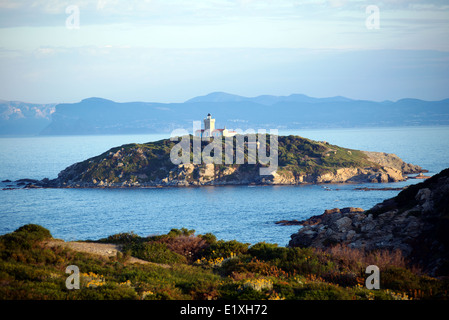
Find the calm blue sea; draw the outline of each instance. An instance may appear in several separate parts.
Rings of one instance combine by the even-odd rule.
[[[218,239],[236,240],[253,244],[262,241],[286,245],[290,239],[290,235],[298,230],[298,226],[279,226],[274,222],[285,219],[302,219],[322,213],[326,209],[351,206],[367,209],[387,198],[395,196],[399,191],[358,191],[353,188],[364,186],[373,187],[397,187],[420,182],[419,180],[409,180],[405,182],[391,184],[335,185],[322,186],[318,185],[302,186],[237,186],[190,188],[144,189],[52,189],[0,190],[0,234],[8,233],[27,223],[36,223],[48,228],[54,237],[66,240],[98,239],[115,233],[132,231],[142,236],[167,233],[171,228],[185,228],[193,229],[202,234],[210,232],[216,235]],[[59,172],[71,164],[99,154],[113,147],[127,143],[142,143],[167,138],[163,135],[123,135],[119,136],[76,136],[0,138],[0,180],[26,178],[41,179],[46,177],[55,178]],[[295,134],[315,140],[323,140],[342,146],[356,149],[394,153],[404,160],[421,166],[434,174],[449,166],[449,127],[401,127],[394,128],[305,130],[284,132],[279,134]],[[1,183],[2,188],[8,183]]]

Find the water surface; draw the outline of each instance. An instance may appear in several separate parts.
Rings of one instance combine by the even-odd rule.
[[[387,198],[395,196],[399,191],[356,191],[355,187],[398,187],[420,182],[419,180],[409,180],[404,182],[386,184],[275,186],[237,186],[186,188],[112,189],[50,189],[0,190],[0,235],[10,232],[27,223],[37,223],[49,229],[54,237],[69,240],[98,239],[116,233],[133,231],[142,236],[167,233],[171,228],[189,228],[203,234],[209,232],[215,234],[219,239],[236,240],[253,244],[262,241],[287,245],[290,235],[298,230],[298,226],[281,226],[274,223],[280,220],[303,219],[322,213],[326,209],[352,206],[367,209]],[[128,143],[141,143],[163,139],[164,135],[125,135],[121,136],[77,136],[0,138],[0,180],[24,178],[55,178],[60,171],[74,163],[102,153],[112,147]],[[406,161],[421,166],[434,174],[449,166],[449,127],[410,127],[403,128],[341,129],[280,132],[280,134],[295,134],[316,140],[322,140],[345,147],[356,149],[394,153]]]

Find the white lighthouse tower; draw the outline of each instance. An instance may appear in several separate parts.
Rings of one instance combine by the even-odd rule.
[[[211,137],[213,132],[215,129],[215,119],[211,117],[211,116],[210,112],[204,120],[204,129],[203,136],[207,137]]]
[[[202,137],[210,138],[213,137],[219,137],[223,136],[223,137],[236,135],[237,132],[233,131],[229,131],[225,126],[224,129],[216,129],[215,126],[215,119],[211,117],[213,116],[209,113],[205,119],[204,117],[204,129],[195,131],[195,136]]]

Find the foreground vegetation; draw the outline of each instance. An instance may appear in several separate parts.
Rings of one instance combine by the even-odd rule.
[[[95,242],[119,244],[122,249],[116,256],[108,258],[74,251],[60,246],[47,247],[46,242],[53,237],[48,230],[38,225],[26,225],[13,232],[0,237],[0,299],[177,299],[247,299],[258,300],[262,299],[377,300],[427,299],[438,300],[448,299],[449,280],[437,279],[419,274],[419,270],[406,268],[406,263],[399,253],[384,252],[366,253],[342,247],[334,247],[325,251],[308,248],[286,248],[266,243],[250,245],[234,241],[217,240],[212,234],[195,235],[193,230],[173,229],[167,235],[142,237],[133,233],[117,234]],[[365,288],[365,267],[375,263],[380,269],[380,290],[369,290]],[[81,274],[79,290],[67,290],[65,268],[70,265],[78,266]],[[131,263],[130,256],[150,262],[145,264]]]

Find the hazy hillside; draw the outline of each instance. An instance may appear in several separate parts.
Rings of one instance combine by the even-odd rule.
[[[0,135],[6,135],[8,134],[13,135],[34,134],[38,133],[51,123],[51,115],[55,109],[55,104],[36,104],[14,101],[8,101],[0,100]]]
[[[289,129],[388,126],[429,125],[449,125],[449,99],[438,101],[425,101],[414,99],[404,99],[394,102],[390,101],[378,102],[362,100],[354,100],[343,97],[315,98],[300,94],[285,96],[262,95],[257,97],[246,97],[220,92],[216,92],[203,96],[195,97],[183,103],[128,102],[120,103],[100,98],[85,99],[78,103],[51,105],[27,105],[30,110],[40,110],[33,116],[22,110],[23,117],[11,111],[11,106],[5,107],[1,103],[1,125],[0,134],[10,134],[15,133],[52,135],[71,134],[112,134],[135,133],[168,133],[177,128],[183,128],[192,132],[192,121],[201,121],[210,112],[216,120],[216,126],[220,128],[225,126],[230,129]],[[22,124],[28,121],[28,125]]]
[[[198,102],[227,102],[248,101],[258,103],[265,105],[272,105],[279,102],[292,102],[303,103],[326,102],[331,102],[354,101],[344,97],[316,98],[310,97],[306,95],[300,94],[292,94],[288,96],[283,96],[263,95],[255,97],[246,97],[235,95],[230,94],[222,92],[214,92],[203,96],[199,96],[186,101],[187,103]]]

